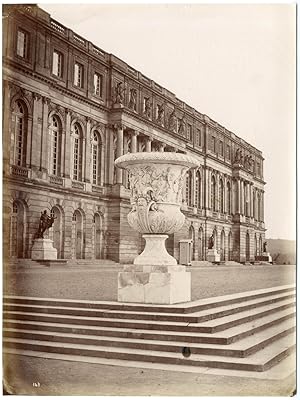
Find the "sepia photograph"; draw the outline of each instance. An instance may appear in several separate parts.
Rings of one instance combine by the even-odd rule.
[[[3,395],[24,396],[296,396],[296,4],[240,3],[233,4],[175,3],[77,3],[55,4],[50,2],[2,4],[2,138],[3,310],[2,317]]]

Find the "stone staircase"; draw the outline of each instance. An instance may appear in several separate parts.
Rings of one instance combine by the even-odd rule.
[[[55,354],[58,359],[68,356],[80,356],[87,359],[96,358],[100,360],[117,360],[127,366],[129,362],[158,363],[163,368],[168,365],[200,367],[244,371],[266,371],[293,354],[295,347],[295,286],[289,285],[217,297],[175,305],[153,305],[111,302],[88,301],[9,296],[4,296],[3,307],[3,352],[51,357]]]

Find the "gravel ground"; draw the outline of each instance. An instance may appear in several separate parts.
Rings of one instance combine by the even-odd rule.
[[[48,360],[24,356],[6,355],[7,367],[3,375],[14,378],[9,380],[11,387],[5,386],[10,394],[27,395],[102,395],[177,396],[289,396],[293,393],[295,382],[295,377],[291,376],[283,380],[267,380],[227,376],[219,376],[181,372],[122,367],[66,361]],[[40,387],[33,387],[33,383],[39,382]]]
[[[25,296],[62,298],[75,299],[117,301],[117,277],[119,268],[113,267],[109,268],[93,267],[86,268],[80,267],[57,267],[49,268],[35,267],[33,268],[24,268],[4,274],[3,282],[5,294]],[[295,283],[296,271],[295,266],[265,265],[261,266],[221,266],[192,268],[192,300],[265,288]]]

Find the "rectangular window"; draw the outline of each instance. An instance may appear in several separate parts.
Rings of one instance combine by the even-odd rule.
[[[61,53],[55,50],[53,53],[53,57],[52,72],[55,76],[60,77],[62,77],[63,69],[63,57]]]
[[[231,146],[227,145],[226,155],[227,159],[231,160],[229,159],[231,159],[230,154],[230,147]]]
[[[212,150],[215,154],[216,152],[216,140],[214,136],[212,136]]]
[[[99,73],[94,73],[94,94],[98,96],[102,97],[102,82],[103,78],[102,75],[98,74]]]
[[[220,155],[223,156],[224,156],[224,146],[222,141],[220,141],[220,147],[219,145],[220,149]]]
[[[81,88],[83,87],[83,66],[81,64],[77,63],[75,63],[74,68],[74,85]]]
[[[257,176],[261,177],[261,167],[259,162],[257,162]]]
[[[28,46],[28,35],[25,31],[19,30],[18,29],[17,36],[17,55],[23,58],[27,58]]]
[[[192,134],[192,126],[189,124],[187,124],[187,139],[190,140],[191,140]]]

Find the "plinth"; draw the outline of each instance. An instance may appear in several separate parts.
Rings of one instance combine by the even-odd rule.
[[[269,252],[263,252],[262,255],[256,256],[255,259],[257,261],[271,262],[270,263],[272,262],[272,257]]]
[[[207,254],[207,261],[212,262],[220,262],[220,254],[218,253],[216,249],[208,249]]]
[[[167,252],[165,246],[165,241],[169,235],[149,234],[144,234],[143,237],[146,241],[145,249],[140,255],[135,258],[134,265],[124,266],[124,270],[118,274],[118,301],[123,302],[130,302],[156,304],[173,304],[183,302],[191,301],[191,273],[186,271],[186,266],[178,265],[176,259]]]
[[[32,249],[31,256],[32,260],[56,260],[57,258],[57,251],[58,250],[53,247],[53,241],[49,239],[45,238],[41,238],[39,239],[35,239],[34,242]]]

